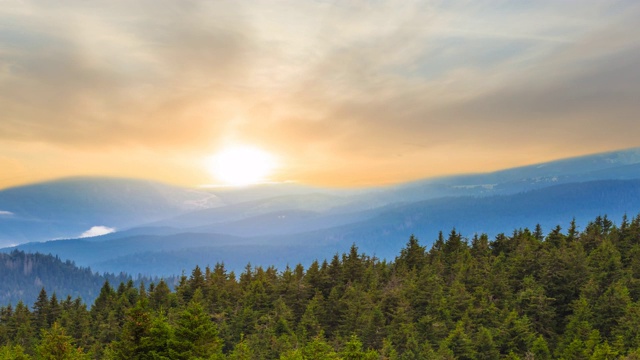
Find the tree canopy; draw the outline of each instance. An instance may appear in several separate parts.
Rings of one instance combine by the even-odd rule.
[[[197,267],[188,275],[183,275],[174,291],[163,281],[139,285],[129,280],[114,287],[106,281],[91,306],[69,296],[61,298],[42,289],[31,307],[22,302],[0,308],[0,359],[364,359],[640,359],[640,216],[616,225],[605,216],[596,218],[581,231],[573,223],[566,232],[557,226],[545,236],[540,228],[521,229],[489,239],[481,234],[468,238],[455,231],[440,236],[429,249],[412,236],[394,261],[381,260],[359,252],[357,246],[328,260],[315,261],[306,269],[301,265],[280,269],[248,266],[240,275],[226,270],[223,264],[204,268]]]

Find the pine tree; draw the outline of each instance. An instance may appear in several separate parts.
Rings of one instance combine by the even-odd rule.
[[[458,322],[455,328],[449,335],[441,344],[441,347],[449,349],[454,355],[456,359],[465,360],[471,360],[475,359],[476,354],[474,349],[473,344],[470,338],[467,334],[462,322]]]
[[[379,356],[376,351],[364,351],[362,348],[362,343],[356,335],[352,335],[349,340],[345,345],[344,349],[340,352],[340,356],[342,360],[377,360]]]
[[[149,304],[151,308],[157,311],[158,310],[168,311],[173,305],[174,294],[172,294],[170,289],[166,282],[162,279],[154,286],[153,291],[150,291],[149,298]]]
[[[151,359],[158,360],[171,359],[171,352],[170,348],[174,334],[174,330],[169,324],[167,318],[160,314],[153,318],[146,336],[142,337],[140,346],[141,352],[144,354],[143,359]]]
[[[35,333],[34,328],[31,323],[31,314],[27,306],[26,307],[22,301],[19,301],[15,308],[13,315],[9,324],[9,331],[13,340],[12,343],[20,346],[26,349],[30,349],[33,342]]]
[[[631,301],[628,290],[622,281],[617,281],[609,286],[605,291],[596,301],[594,305],[594,326],[598,328],[604,338],[611,339],[611,335],[615,328],[618,324],[620,319],[624,316],[631,303]]]
[[[37,299],[33,306],[33,325],[39,329],[43,329],[48,326],[49,310],[49,299],[44,287],[42,287],[39,294]]]
[[[10,346],[9,344],[4,346],[0,346],[0,359],[7,360],[29,360],[32,358],[27,354],[26,354],[23,347],[19,345]]]
[[[421,246],[417,238],[413,235],[411,235],[405,247],[401,250],[400,254],[396,259],[395,264],[398,271],[402,272],[406,272],[414,270],[420,272],[425,264],[426,260],[425,254],[426,250],[425,247]]]
[[[119,359],[142,359],[147,351],[143,345],[143,340],[148,337],[151,325],[151,318],[146,300],[139,300],[134,307],[128,310],[125,322],[122,328],[119,340],[113,344],[114,355]]]
[[[254,360],[254,353],[252,349],[248,345],[243,336],[242,335],[239,342],[238,342],[229,356],[229,360]]]
[[[312,340],[305,345],[302,351],[304,359],[309,360],[339,360],[339,356],[333,349],[326,341],[322,333]]]
[[[56,293],[54,292],[51,297],[49,301],[47,317],[47,322],[48,326],[50,326],[56,321],[57,321],[60,315],[61,311],[61,307],[58,301]]]
[[[397,352],[392,343],[389,339],[384,339],[383,341],[383,345],[380,352],[381,360],[399,360]]]
[[[317,293],[308,303],[304,313],[299,323],[297,331],[298,337],[304,342],[320,334],[322,327],[320,320],[324,318],[323,307],[324,300],[321,293]]]
[[[531,347],[531,353],[534,359],[539,360],[548,360],[552,359],[551,353],[548,346],[547,341],[540,334],[537,339],[533,343]]]
[[[190,301],[194,293],[195,295],[196,290],[200,289],[206,298],[207,293],[205,285],[206,285],[204,276],[199,266],[196,265],[192,272],[190,277],[187,282],[188,286],[188,290],[185,294],[184,302]]]
[[[88,357],[78,348],[73,345],[72,338],[66,334],[64,329],[57,324],[59,323],[53,323],[50,330],[43,330],[41,343],[37,347],[37,351],[38,359],[47,360],[73,360],[88,359]]]
[[[482,326],[478,330],[473,342],[476,355],[476,359],[481,360],[491,360],[500,358],[500,353],[493,339],[493,336],[490,330]]]
[[[171,348],[170,352],[172,357],[178,359],[208,358],[220,355],[222,350],[222,344],[218,336],[218,332],[210,317],[205,311],[201,302],[203,298],[201,291],[198,289],[185,309],[180,313],[176,323],[174,339],[171,344]]]

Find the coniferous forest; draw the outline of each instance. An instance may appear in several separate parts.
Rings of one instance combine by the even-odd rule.
[[[62,261],[56,256],[46,255],[39,253],[26,253],[22,251],[15,250],[9,253],[0,253],[0,305],[15,304],[21,300],[26,304],[32,304],[38,298],[40,290],[44,287],[50,295],[61,294],[75,298],[79,297],[88,302],[93,302],[98,295],[105,281],[117,284],[128,281],[131,277],[125,273],[115,274],[106,273],[100,274],[92,272],[89,268],[79,267],[70,260]],[[144,277],[140,275],[134,281],[139,284],[142,280],[148,283],[156,278]],[[172,285],[177,279],[173,276],[164,280]]]
[[[489,238],[483,234],[467,238],[455,231],[440,236],[429,249],[412,236],[393,262],[359,253],[355,244],[347,254],[312,263],[306,270],[302,265],[284,269],[250,267],[239,274],[227,271],[222,264],[203,269],[196,267],[172,291],[165,281],[137,286],[132,281],[118,284],[105,283],[94,303],[86,305],[78,298],[60,299],[42,290],[32,307],[21,302],[0,309],[0,359],[392,359],[640,359],[640,217],[624,219],[617,225],[605,217],[598,217],[583,229],[577,229],[574,221],[566,231],[558,227],[545,234],[539,226]]]

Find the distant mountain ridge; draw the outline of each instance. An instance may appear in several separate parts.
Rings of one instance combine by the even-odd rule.
[[[66,199],[63,192],[52,195],[33,196],[23,189],[22,198],[35,198],[47,203],[45,216],[42,210],[30,210],[29,202],[23,203],[25,212],[52,220],[52,224],[69,226],[77,233],[91,225],[109,224],[108,219],[120,219],[119,232],[92,238],[23,244],[18,249],[56,254],[101,271],[172,275],[197,264],[214,264],[222,260],[232,268],[241,268],[248,263],[283,265],[311,260],[315,257],[326,257],[337,251],[345,251],[354,241],[363,250],[384,257],[396,253],[409,235],[414,234],[428,244],[436,238],[439,231],[449,231],[454,227],[468,237],[476,233],[487,233],[492,236],[505,227],[533,227],[529,219],[537,219],[546,230],[574,217],[580,226],[588,220],[606,214],[615,219],[640,213],[640,148],[623,151],[586,156],[488,173],[438,178],[379,188],[344,190],[321,189],[292,184],[266,185],[250,188],[225,189],[219,188],[192,190],[153,183],[135,182],[131,185],[125,180],[113,183],[92,179],[85,185],[81,179],[74,180],[81,191]],[[19,197],[8,197],[15,189],[0,191],[0,209],[20,214],[20,210],[6,206],[2,199],[15,199],[10,204],[16,204]],[[20,242],[5,231],[17,218],[7,221],[7,216],[0,215],[0,241],[4,238]],[[47,232],[50,226],[33,226],[39,222],[31,221],[24,234]],[[98,189],[96,198],[87,188],[112,187],[104,192]],[[87,204],[86,198],[100,199],[94,209]],[[51,184],[34,187],[43,193]]]
[[[0,191],[0,211],[5,211],[5,215],[0,217],[0,244],[6,244],[60,238],[73,238],[95,226],[104,226],[118,229],[122,229],[180,214],[188,211],[224,205],[222,201],[213,194],[198,190],[181,188],[144,180],[109,178],[94,178],[78,177],[12,188]]]
[[[388,195],[395,196],[397,200],[404,200],[413,201],[448,196],[487,196],[505,194],[511,194],[566,183],[602,180],[624,180],[640,178],[640,147],[626,150],[589,155],[508,169],[487,173],[461,175],[421,180],[391,187]]]
[[[454,228],[465,236],[484,233],[494,236],[508,224],[517,227],[532,229],[536,224],[531,222],[534,218],[546,232],[557,225],[567,228],[566,219],[574,217],[580,227],[587,226],[586,222],[600,215],[607,215],[614,220],[626,215],[632,217],[640,213],[640,180],[610,180],[564,184],[517,194],[482,197],[451,197],[427,200],[413,203],[391,205],[370,213],[368,218],[339,226],[287,234],[246,237],[215,234],[183,232],[173,227],[167,235],[135,235],[120,237],[116,234],[107,235],[104,240],[92,239],[66,240],[24,244],[16,248],[24,251],[56,254],[63,258],[75,259],[81,266],[88,266],[99,271],[123,271],[134,274],[153,275],[167,275],[176,274],[197,264],[212,265],[223,261],[229,269],[240,270],[248,263],[264,265],[271,264],[281,267],[298,262],[307,263],[318,257],[329,257],[335,252],[346,251],[352,243],[381,258],[391,257],[412,233],[428,245],[435,240],[439,231],[447,232]]]

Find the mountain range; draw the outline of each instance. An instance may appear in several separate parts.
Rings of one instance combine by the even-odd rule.
[[[152,275],[176,274],[197,264],[204,265],[222,262],[232,270],[242,269],[247,263],[282,266],[304,263],[345,251],[354,243],[364,251],[382,258],[393,257],[413,233],[427,245],[436,239],[440,231],[447,232],[454,228],[468,238],[480,232],[493,236],[506,229],[534,227],[533,219],[548,231],[572,218],[582,227],[598,215],[607,215],[618,222],[624,215],[635,216],[640,210],[640,148],[560,160],[488,173],[442,177],[383,187],[359,189],[328,189],[292,184],[269,184],[245,188],[209,188],[189,189],[143,180],[101,178],[75,178],[0,190],[0,245],[4,244],[4,251],[19,250],[54,254],[99,271]],[[112,232],[99,236],[79,238],[95,226]]]

